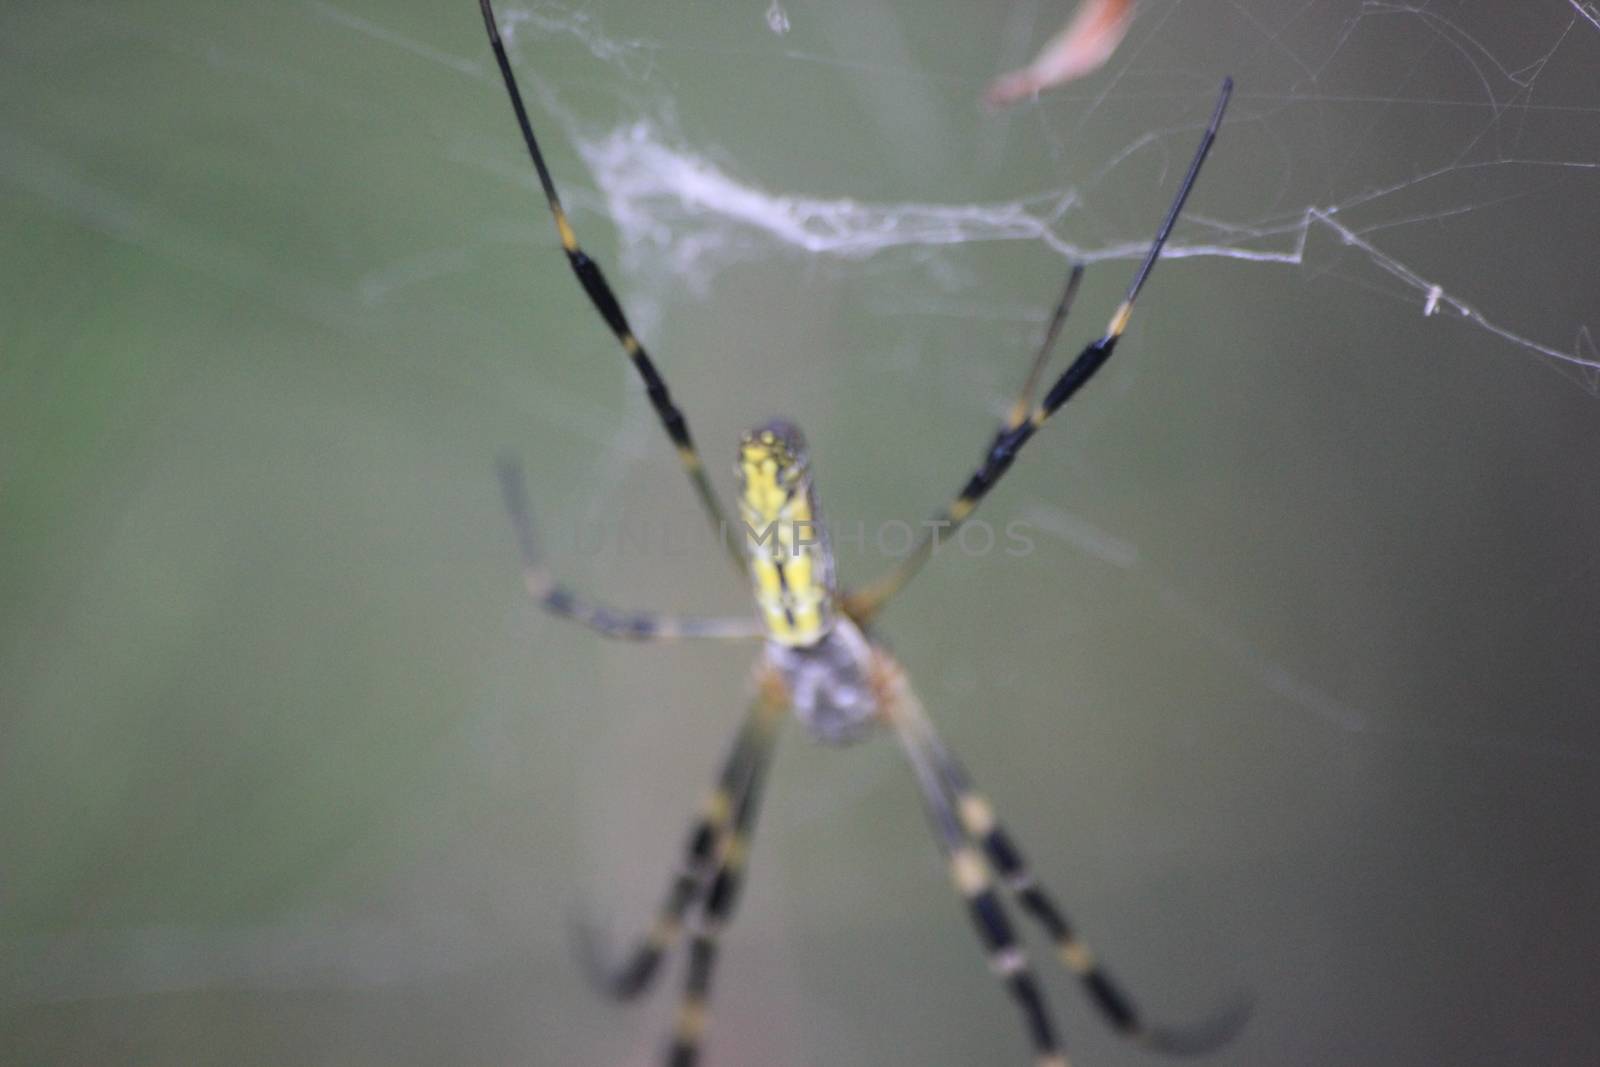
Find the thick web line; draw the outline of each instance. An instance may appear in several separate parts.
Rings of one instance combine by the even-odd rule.
[[[1545,101],[1535,92],[1552,59],[1572,49],[1595,50],[1596,38],[1583,32],[1600,28],[1600,8],[1574,0],[1551,0],[1545,15],[1566,13],[1546,37],[1547,48],[1532,57],[1503,58],[1458,20],[1430,5],[1352,4],[1339,36],[1315,53],[1289,40],[1301,13],[1271,25],[1240,3],[1229,6],[1299,73],[1297,80],[1242,87],[1230,139],[1242,125],[1263,125],[1271,138],[1289,108],[1351,108],[1380,118],[1398,107],[1482,117],[1466,129],[1450,159],[1399,179],[1369,183],[1341,195],[1335,190],[1252,219],[1191,216],[1165,254],[1170,259],[1209,257],[1296,268],[1313,266],[1307,247],[1322,232],[1393,285],[1383,295],[1413,304],[1421,315],[1455,321],[1554,364],[1590,391],[1600,391],[1600,366],[1588,321],[1555,321],[1530,329],[1517,309],[1468,295],[1471,279],[1448,269],[1418,267],[1384,241],[1384,231],[1399,226],[1440,226],[1495,206],[1502,197],[1447,189],[1451,182],[1490,169],[1577,181],[1600,179],[1600,153],[1563,159],[1517,154],[1514,126],[1567,113],[1586,123],[1600,115],[1600,102]],[[717,274],[735,264],[786,252],[855,262],[901,251],[1000,241],[1035,242],[1067,260],[1089,263],[1135,258],[1144,246],[1137,232],[1088,241],[1079,234],[1104,225],[1092,210],[1096,188],[1142,152],[1166,152],[1198,123],[1140,133],[1083,183],[1010,199],[958,203],[863,201],[745,179],[717,148],[691,146],[678,134],[667,104],[599,133],[566,117],[565,134],[581,151],[601,198],[591,206],[615,221],[631,264],[669,272],[696,293],[708,293]],[[747,60],[756,53],[700,41],[644,40],[610,35],[594,9],[539,3],[507,14],[508,24],[531,29],[541,38],[575,41],[625,81],[650,88],[659,55],[683,50]],[[1382,91],[1355,92],[1328,72],[1374,28],[1390,24],[1424,31],[1432,50],[1448,50],[1462,70],[1461,84],[1448,93],[1392,71]],[[1181,4],[1157,13],[1146,36],[1132,40],[1072,123],[1078,129],[1110,100],[1134,100],[1153,95],[1139,58],[1151,39],[1168,28]],[[787,30],[770,61],[845,68],[863,65],[849,55],[826,55],[795,46]],[[1419,192],[1438,190],[1433,207],[1414,210]],[[906,78],[946,81],[939,73],[905,70]],[[1041,107],[1038,120],[1047,136],[1060,137]],[[1405,205],[1400,213],[1382,217],[1389,201]],[[1167,87],[1158,96],[1178,99]]]

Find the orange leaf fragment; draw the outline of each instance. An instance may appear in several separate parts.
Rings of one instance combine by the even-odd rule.
[[[1000,76],[985,92],[985,103],[992,107],[1000,107],[1092,72],[1107,62],[1123,39],[1133,18],[1134,0],[1082,0],[1073,17],[1059,34],[1049,41],[1029,66]]]

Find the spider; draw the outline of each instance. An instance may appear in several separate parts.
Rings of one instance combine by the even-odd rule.
[[[1110,358],[1217,134],[1233,86],[1226,79],[1192,163],[1104,336],[1088,344],[1036,403],[1036,389],[1082,277],[1082,266],[1073,267],[1021,390],[975,471],[898,565],[859,591],[840,589],[802,433],[785,419],[770,420],[741,436],[737,465],[742,536],[733,532],[679,408],[601,271],[577,240],[537,141],[489,0],[479,0],[486,30],[517,121],[573,273],[635,369],[714,530],[735,567],[753,584],[756,618],[691,618],[616,611],[582,598],[555,582],[540,555],[520,466],[502,458],[499,476],[522,556],[526,590],[549,612],[613,638],[647,642],[686,638],[763,640],[764,648],[753,670],[753,696],[711,792],[689,831],[682,860],[649,931],[620,963],[608,961],[589,939],[587,957],[597,986],[620,1001],[639,997],[651,987],[665,958],[687,930],[689,966],[665,1063],[687,1067],[699,1062],[720,934],[735,912],[764,784],[782,720],[791,712],[815,741],[835,746],[857,741],[881,727],[892,731],[904,751],[956,891],[965,903],[990,967],[1017,1004],[1039,1067],[1066,1067],[1055,1023],[1002,900],[1002,887],[1051,940],[1059,957],[1115,1032],[1150,1048],[1173,1053],[1201,1053],[1225,1043],[1241,1027],[1246,1009],[1238,1005],[1195,1027],[1176,1029],[1148,1025],[1031,872],[1022,854],[958,759],[942,742],[897,661],[873,635],[873,620],[932,555],[934,530],[955,531],[1001,479],[1027,441]]]

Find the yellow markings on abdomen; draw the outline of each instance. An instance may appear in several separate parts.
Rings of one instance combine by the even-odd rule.
[[[803,647],[817,643],[833,624],[832,562],[825,534],[813,504],[809,478],[796,467],[780,462],[781,447],[758,440],[747,440],[741,448],[740,465],[743,486],[739,512],[745,524],[744,535],[755,597],[771,639],[785,645]]]

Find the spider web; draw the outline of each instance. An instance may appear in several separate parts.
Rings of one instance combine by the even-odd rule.
[[[1420,324],[1395,354],[1450,373],[1452,360],[1518,357],[1600,396],[1600,361],[1591,332],[1593,232],[1580,223],[1600,185],[1600,92],[1587,72],[1600,62],[1600,16],[1593,5],[1561,0],[1496,13],[1469,3],[1398,4],[1326,0],[1290,6],[1267,3],[1147,4],[1130,38],[1101,74],[995,116],[976,107],[985,79],[1023,60],[1062,13],[1046,3],[1012,5],[1000,58],[951,56],[945,68],[915,64],[907,51],[918,27],[881,11],[849,19],[826,7],[777,6],[748,14],[769,23],[762,49],[686,35],[612,8],[545,3],[509,7],[501,16],[515,52],[578,47],[588,73],[531,78],[540,106],[558,117],[593,183],[566,196],[616,227],[631,298],[650,326],[673,299],[706,300],[743,267],[778,261],[830,279],[868,281],[872,307],[883,315],[1040,325],[1049,306],[988,287],[963,258],[977,248],[1024,248],[1114,274],[1144,254],[1153,222],[1210,109],[1216,71],[1231,71],[1239,86],[1218,147],[1164,260],[1238,263],[1241,286],[1287,274],[1338,317],[1361,317],[1376,303],[1403,307]],[[763,174],[717,131],[685,116],[676,70],[686,56],[743,71],[757,61],[804,84],[859,78],[863,114],[902,152],[943,162],[963,177],[922,184],[1012,187],[1010,197],[897,200],[841,194],[783,173]],[[1023,513],[1048,535],[1125,574],[1163,616],[1188,628],[1248,678],[1335,731],[1588,764],[1597,758],[1590,747],[1485,729],[1390,722],[1323,689],[1276,661],[1174,583],[1130,542],[1046,501],[1029,501]],[[918,101],[932,97],[940,108],[969,113],[976,157],[948,158],[949,117],[921,114]],[[1026,174],[1065,172],[1058,182],[1018,192],[1007,170],[1020,156]],[[595,119],[594,97],[609,98],[614,119]],[[599,473],[619,477],[624,462],[614,454]],[[1008,398],[986,379],[995,412]],[[736,27],[727,39],[747,40],[752,27]],[[798,123],[824,145],[827,131]],[[865,187],[889,184],[862,170]],[[585,93],[583,118],[568,103]]]
[[[1280,994],[1240,1062],[1311,1062],[1307,1040],[1378,1062],[1417,1030],[1462,1035],[1407,1062],[1472,1062],[1505,1035],[1463,984],[1528,961],[1504,1011],[1525,1017],[1510,1062],[1581,1062],[1570,1003],[1593,988],[1592,849],[1546,809],[1594,811],[1593,635],[1600,626],[1594,254],[1600,165],[1600,8],[1591,2],[1149,1],[1103,71],[995,115],[978,104],[991,78],[1025,63],[1071,12],[1060,0],[940,4],[806,0],[672,4],[505,0],[499,16],[565,199],[682,398],[720,480],[731,421],[787,388],[807,417],[835,513],[915,518],[958,484],[991,412],[1003,411],[1069,262],[1093,266],[1073,328],[1092,333],[1149,239],[1227,72],[1239,86],[1223,133],[1122,352],[982,513],[1029,522],[1041,548],[1027,567],[933,566],[888,625],[951,738],[1045,845],[1082,863],[1091,918],[1131,924],[1107,949],[1178,1007],[1202,1011],[1220,959]],[[487,472],[495,447],[524,449],[543,521],[686,505],[636,381],[570,286],[471,6],[311,0],[288,8],[68,5],[23,70],[54,78],[51,108],[15,107],[0,125],[0,178],[24,221],[65,218],[112,249],[98,275],[70,257],[46,287],[75,301],[34,329],[62,410],[96,409],[104,366],[59,359],[60,338],[104,315],[96,353],[149,329],[143,352],[179,354],[150,377],[151,402],[115,424],[118,458],[68,486],[83,502],[18,570],[44,573],[14,627],[23,757],[119,813],[126,777],[156,846],[134,892],[103,841],[141,852],[139,832],[29,840],[38,861],[78,857],[82,870],[24,886],[35,913],[68,907],[65,940],[43,920],[5,979],[19,1004],[215,989],[421,988],[366,1024],[283,1011],[286,1063],[371,1047],[375,1062],[447,1062],[481,1039],[483,1061],[648,1062],[646,1019],[622,1029],[578,988],[559,926],[574,884],[609,877],[616,915],[642,916],[744,673],[720,652],[594,648],[528,610],[508,622],[489,607],[514,558]],[[891,747],[819,755],[794,744],[781,759],[823,786],[776,782],[772,830],[788,854],[740,948],[766,977],[719,1003],[717,1059],[737,1063],[758,1019],[810,1062],[981,1062],[1019,1037],[980,974],[944,1014],[904,980],[907,952],[938,974],[974,961],[952,924],[948,959],[916,939],[951,917]],[[734,610],[743,601],[683,601],[728,576],[719,559],[613,574],[565,546],[553,529],[549,555],[585,593],[687,610]],[[867,1047],[879,1027],[817,989],[820,973],[861,975],[897,1022],[948,1016],[916,1052]],[[216,280],[239,293],[240,322],[192,341],[187,287]],[[178,280],[102,306],[125,256],[178,264]],[[190,739],[162,728],[177,713],[230,759],[195,800]],[[807,316],[781,339],[824,342],[800,366],[758,349],[791,303]],[[59,441],[29,441],[26,421],[0,481],[8,491]],[[150,633],[185,656],[161,687],[138,673]],[[1443,1000],[1352,1001],[1349,989],[1399,990],[1418,973]],[[1152,409],[1197,431],[1154,442],[1125,430]],[[109,756],[79,758],[84,708],[104,716]],[[1342,883],[1320,856],[1343,847],[1380,888]],[[1566,957],[1527,918],[1577,914]],[[373,531],[422,531],[422,543],[375,553]],[[42,1046],[82,1027],[66,1013],[33,1031]],[[399,854],[343,856],[387,828]],[[181,632],[235,632],[258,658]],[[281,868],[257,875],[260,839],[283,847]],[[292,333],[250,346],[249,328],[284,319]],[[1440,900],[1441,869],[1481,908]],[[1427,852],[1431,864],[1390,863],[1383,846]],[[260,877],[279,877],[284,898],[257,903]],[[181,592],[152,614],[144,585]],[[1163,940],[1193,932],[1185,962]],[[192,80],[167,96],[168,67]]]
[[[1209,98],[1206,70],[1232,69],[1240,83],[1223,151],[1251,160],[1250,197],[1229,197],[1230,213],[1192,211],[1166,258],[1223,257],[1301,273],[1316,284],[1361,286],[1378,298],[1406,302],[1441,327],[1486,333],[1498,346],[1543,360],[1592,393],[1600,389],[1600,368],[1586,300],[1519,307],[1521,293],[1562,294],[1585,262],[1589,236],[1556,212],[1540,217],[1549,228],[1516,232],[1540,257],[1502,257],[1500,240],[1528,199],[1569,197],[1576,208],[1600,180],[1600,107],[1587,71],[1600,59],[1600,9],[1578,0],[1555,0],[1496,15],[1472,4],[1400,4],[1326,1],[1298,5],[1224,4],[1226,44],[1190,37],[1213,12],[1201,4],[1150,4],[1137,35],[1089,86],[1050,93],[995,122],[1040,138],[1057,160],[1068,160],[1079,133],[1114,118],[1112,103],[1155,98],[1172,124],[1136,132],[1097,167],[1065,183],[1009,198],[966,202],[893,202],[834,195],[753,177],[727,148],[688,137],[655,77],[661,58],[681,49],[718,54],[701,43],[611,35],[602,11],[547,3],[509,11],[504,18],[512,38],[576,42],[619,79],[639,112],[611,126],[567,121],[600,196],[590,205],[617,223],[632,268],[666,269],[702,297],[729,267],[782,253],[862,263],[973,243],[1022,242],[1045,248],[1065,261],[1091,264],[1138,257],[1149,240],[1140,229],[1118,230],[1102,215],[1108,192],[1152,155],[1166,166],[1185,153]],[[783,28],[766,59],[789,68],[847,71],[870,60],[797,48],[789,14],[775,4],[766,17]],[[1048,28],[1049,6],[1019,3],[1012,12],[1006,35],[1019,50]],[[905,68],[908,83],[937,79],[943,91],[963,80]],[[1412,233],[1428,233],[1433,252],[1408,253]],[[558,92],[545,92],[545,104],[560,109]],[[1176,41],[1182,65],[1169,68]],[[907,60],[889,55],[877,69]]]

